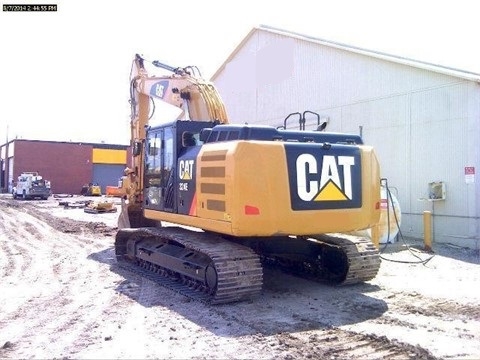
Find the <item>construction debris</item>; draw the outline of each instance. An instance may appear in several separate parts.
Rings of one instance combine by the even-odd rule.
[[[84,212],[91,213],[107,213],[116,212],[117,210],[113,203],[105,201],[106,202],[95,202],[91,201],[84,209]]]
[[[62,198],[73,197],[73,194],[54,194],[53,197],[56,198]]]
[[[100,213],[107,213],[116,212],[117,208],[115,207],[114,203],[106,201],[81,200],[80,200],[76,201],[59,201],[59,206],[63,206],[65,210],[66,209],[79,209],[83,208],[85,213],[91,213],[95,214]]]
[[[64,206],[65,209],[85,208],[88,204],[88,203],[93,202],[90,200],[84,200],[80,201],[59,201],[59,206]]]

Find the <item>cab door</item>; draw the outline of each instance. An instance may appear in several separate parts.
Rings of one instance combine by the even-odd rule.
[[[148,131],[145,153],[145,208],[156,210],[174,212],[174,186],[173,182],[175,178],[174,159],[176,151],[175,151],[173,131],[172,127],[163,127],[154,129]]]

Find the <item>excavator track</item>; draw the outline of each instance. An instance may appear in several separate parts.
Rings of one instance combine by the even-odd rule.
[[[347,271],[343,278],[339,284],[344,285],[354,284],[371,280],[376,276],[381,265],[381,261],[379,252],[370,239],[359,236],[340,234],[331,234],[327,235],[320,235],[310,236],[314,239],[341,248],[345,254],[348,262]]]
[[[281,245],[274,248],[263,247],[262,256],[262,262],[266,265],[278,267],[289,273],[316,281],[325,282],[337,285],[349,285],[368,281],[374,278],[378,272],[381,262],[378,250],[368,238],[344,234],[319,234],[306,237],[299,237],[285,241]]]
[[[218,236],[202,232],[192,231],[182,228],[172,227],[150,228],[123,229],[118,232],[115,241],[115,251],[118,264],[122,267],[140,274],[162,285],[193,299],[212,304],[229,303],[248,299],[259,294],[263,284],[263,271],[259,256],[247,247],[226,241]]]

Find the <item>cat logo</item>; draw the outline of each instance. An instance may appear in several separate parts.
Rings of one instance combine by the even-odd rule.
[[[352,168],[355,164],[355,157],[351,156],[342,156],[324,155],[322,160],[321,169],[318,169],[318,163],[316,158],[311,154],[300,154],[296,160],[297,190],[298,197],[302,200],[308,202],[313,201],[317,202],[328,201],[344,201],[353,200],[352,183]]]
[[[164,80],[162,81],[160,81],[152,85],[150,92],[150,95],[154,96],[158,98],[163,98],[165,94],[165,92],[168,87],[169,82]]]
[[[179,176],[181,180],[193,180],[193,176],[194,160],[180,160],[179,165]]]
[[[360,208],[362,204],[362,159],[360,150],[357,146],[333,145],[327,150],[311,144],[285,144],[290,191],[291,207],[293,211],[343,209]]]

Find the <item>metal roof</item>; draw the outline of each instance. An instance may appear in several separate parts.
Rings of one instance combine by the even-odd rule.
[[[65,144],[76,145],[83,146],[81,145],[91,146],[96,149],[110,149],[114,150],[116,149],[123,150],[127,149],[130,145],[117,144],[97,143],[88,142],[74,141],[75,142],[69,141],[62,141],[46,140],[24,139],[14,138],[3,144],[0,144],[0,148],[1,148],[15,142],[43,143],[44,144]]]
[[[426,62],[389,54],[377,51],[370,50],[354,46],[327,40],[311,36],[285,30],[265,25],[258,25],[253,28],[234,50],[213,75],[210,79],[214,80],[225,67],[227,63],[231,61],[236,54],[249,39],[258,31],[262,31],[310,42],[355,53],[364,55],[384,60],[418,68],[473,81],[480,82],[480,74],[450,67],[447,67]]]

